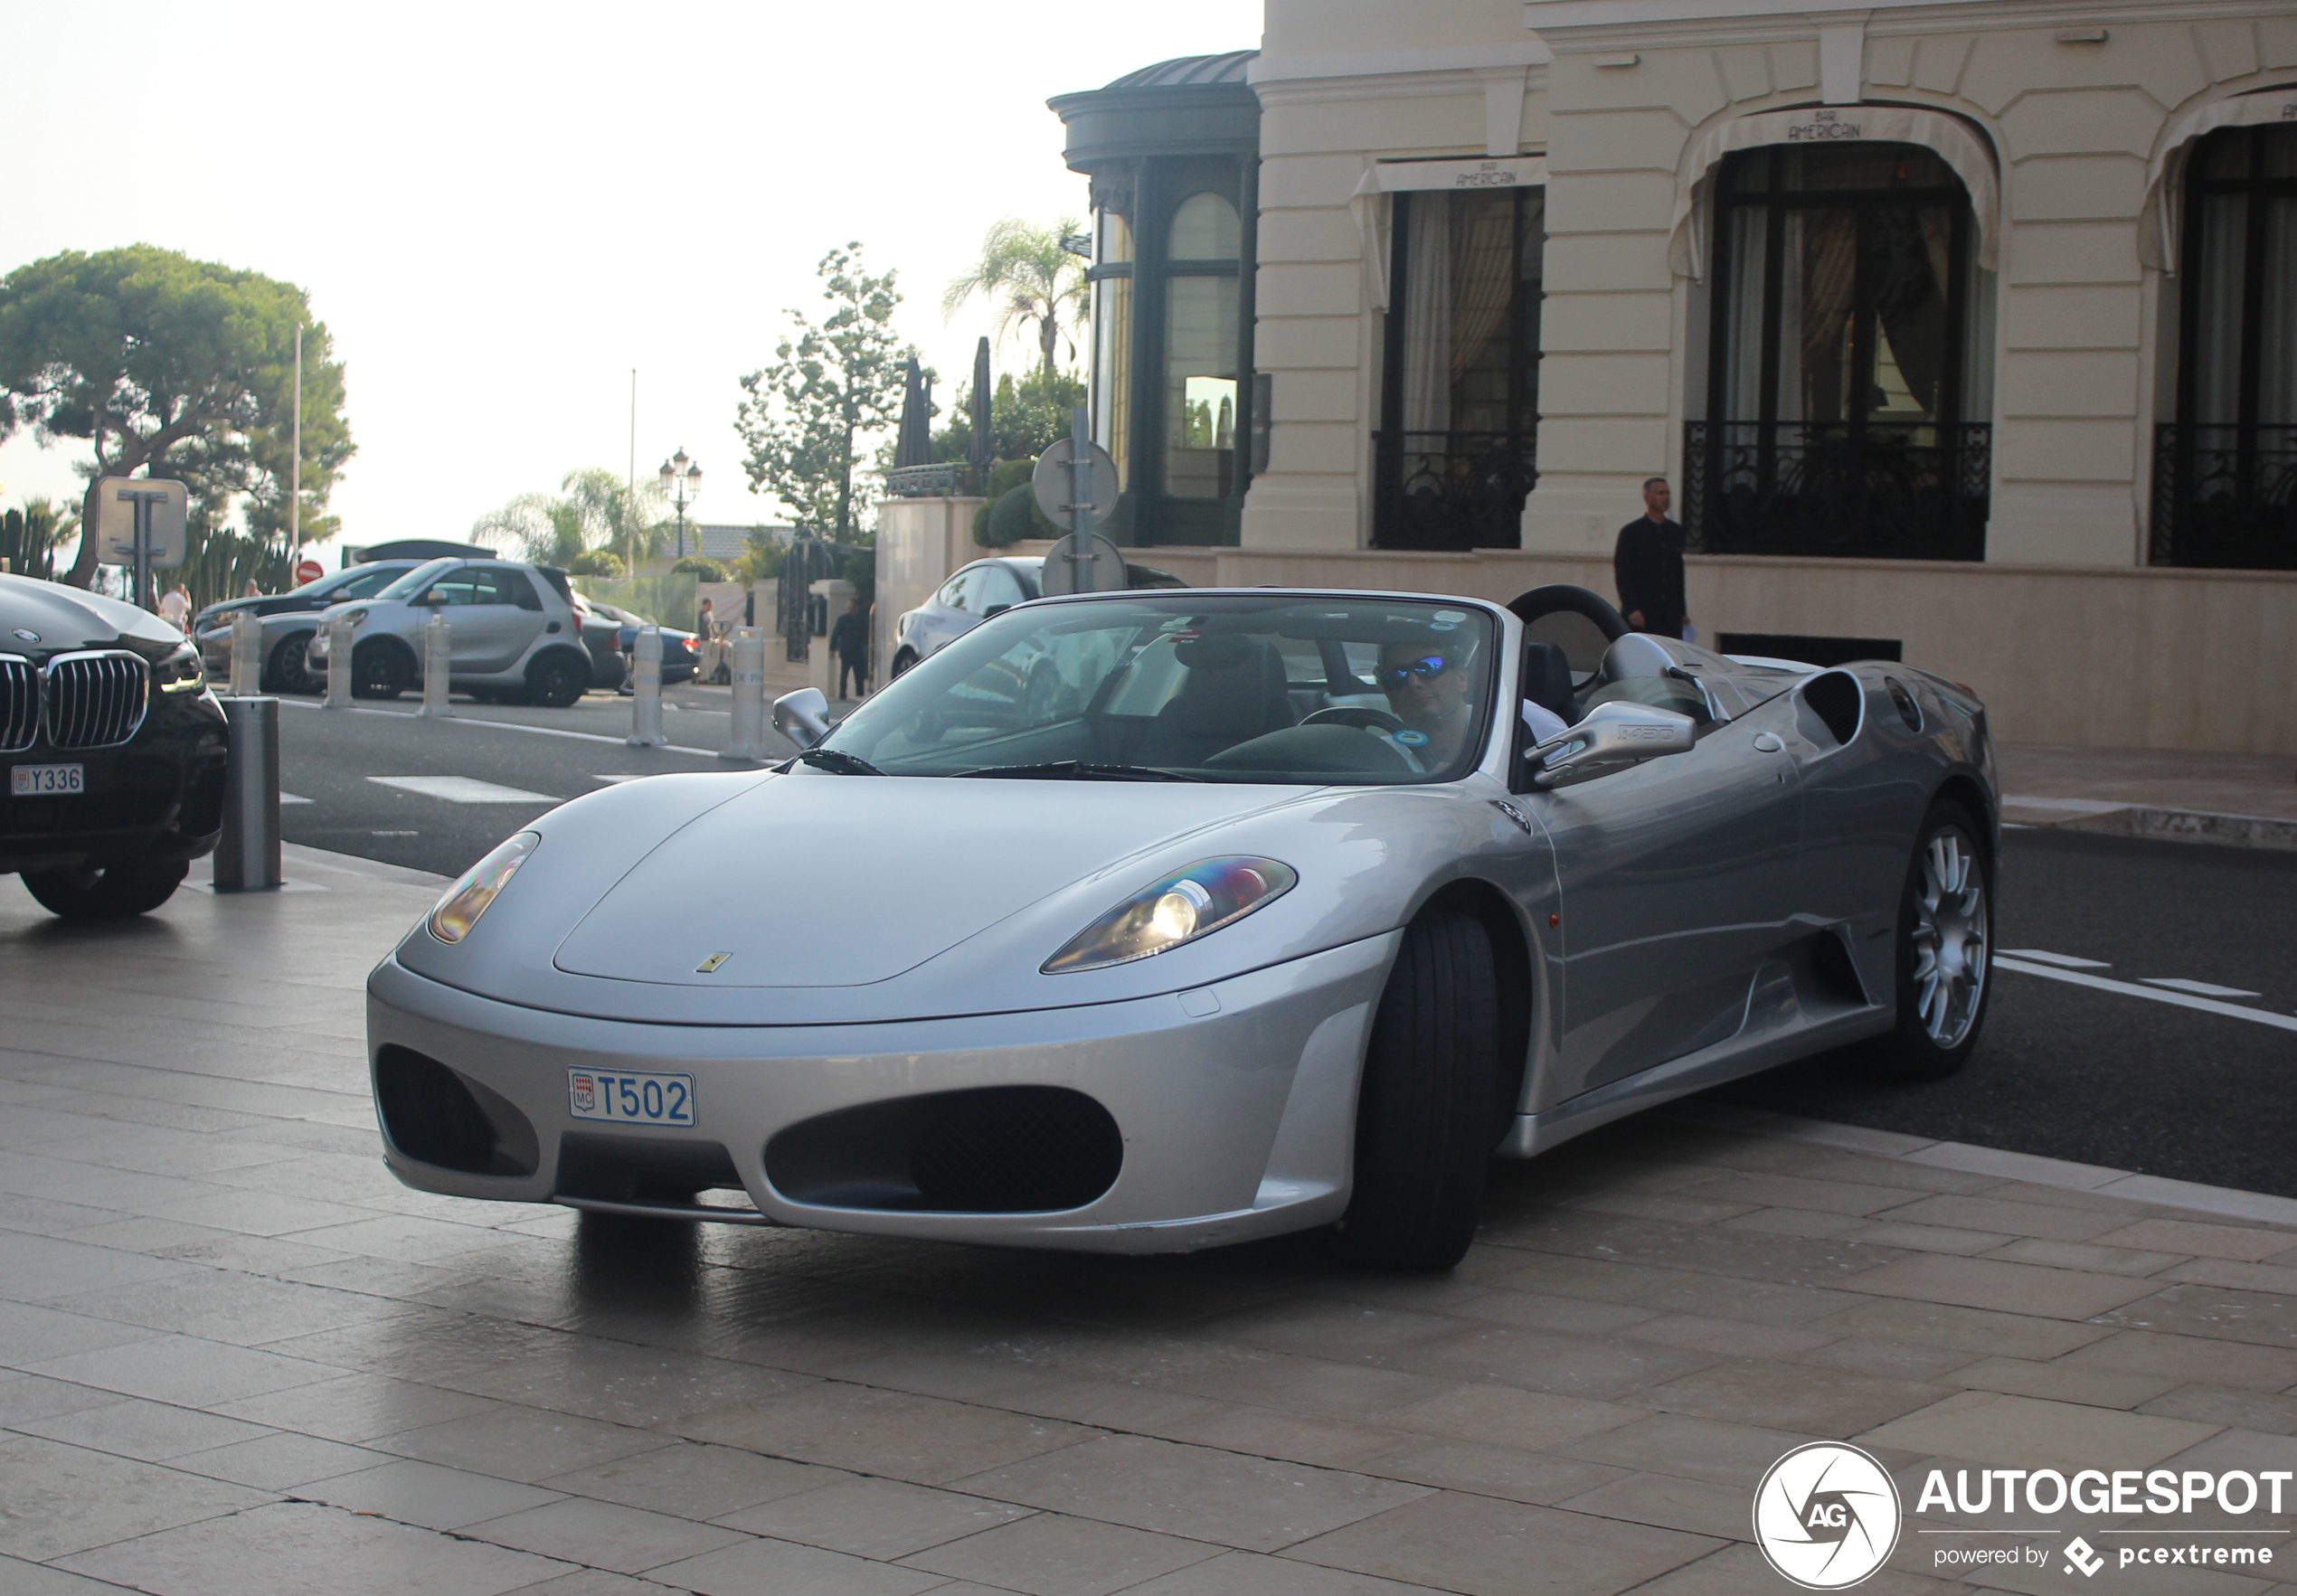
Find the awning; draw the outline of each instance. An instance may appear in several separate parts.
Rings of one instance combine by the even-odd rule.
[[[2198,107],[2171,121],[2150,164],[2140,215],[2138,247],[2141,261],[2174,275],[2176,269],[2183,175],[2192,145],[2207,134],[2229,127],[2297,124],[2297,86],[2283,86],[2231,97]]]
[[[1379,203],[1380,195],[1404,191],[1467,192],[1502,188],[1546,185],[1548,178],[1545,156],[1527,156],[1377,161],[1366,170],[1350,198],[1350,209],[1359,232],[1374,309],[1388,307],[1389,207]]]
[[[1993,155],[1986,140],[1961,119],[1944,113],[1898,106],[1853,105],[1753,114],[1709,127],[1692,139],[1683,165],[1669,232],[1669,262],[1677,275],[1698,279],[1706,275],[1709,207],[1703,205],[1713,168],[1731,153],[1765,146],[1857,142],[1889,142],[1918,145],[1933,150],[1956,172],[1969,194],[1977,227],[1979,265],[1991,270],[1999,258],[1999,184]]]

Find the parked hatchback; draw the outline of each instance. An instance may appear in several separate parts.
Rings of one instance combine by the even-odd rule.
[[[890,675],[897,676],[985,619],[1021,603],[1041,597],[1042,555],[987,558],[959,568],[924,605],[900,616],[895,627],[895,647]],[[1127,563],[1127,587],[1133,589],[1178,589],[1188,585],[1174,575],[1153,568]]]
[[[321,614],[318,633],[308,651],[314,668],[324,672],[330,653],[328,625],[340,615],[353,621],[352,685],[355,696],[388,699],[421,684],[424,626],[436,614],[450,625],[451,688],[486,697],[520,697],[552,707],[571,706],[592,683],[592,670],[566,574],[554,568],[506,561],[443,558],[418,566],[370,599],[334,606]]]
[[[335,604],[373,596],[422,562],[410,558],[360,563],[326,575],[281,594],[234,600],[207,606],[195,616],[191,628],[208,673],[218,679],[229,677],[232,616],[246,611],[261,618],[260,656],[262,690],[269,692],[318,692],[325,682],[308,668],[305,654],[316,630],[317,615]]]

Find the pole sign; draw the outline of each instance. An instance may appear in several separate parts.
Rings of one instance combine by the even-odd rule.
[[[98,523],[96,527],[101,562],[131,566],[137,563],[140,538],[147,569],[171,569],[183,565],[186,554],[187,491],[184,482],[162,479],[106,477],[97,483]]]

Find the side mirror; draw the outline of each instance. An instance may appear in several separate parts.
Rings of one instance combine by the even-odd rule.
[[[820,689],[807,686],[775,700],[770,716],[775,729],[804,750],[818,746],[829,732],[827,700]]]
[[[1688,715],[1677,711],[1624,702],[1601,704],[1574,726],[1536,746],[1530,753],[1533,785],[1550,788],[1565,777],[1600,774],[1692,749],[1697,723]]]
[[[983,619],[991,619],[1010,609],[1013,606],[1000,603],[989,606],[984,612]]]
[[[434,608],[442,606],[444,602],[444,596],[433,590],[428,590],[408,600],[411,607]]]

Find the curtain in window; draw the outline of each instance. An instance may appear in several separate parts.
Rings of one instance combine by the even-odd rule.
[[[1451,256],[1451,194],[1436,191],[1411,195],[1406,248],[1402,428],[1405,432],[1447,432],[1451,427],[1453,327],[1453,273],[1445,266]]]
[[[2268,355],[2261,362],[2257,420],[2266,425],[2297,425],[2297,199],[2278,196],[2264,203],[2264,259],[2258,320],[2260,349]],[[2292,165],[2297,165],[2297,137],[2283,146]]]
[[[2212,195],[2202,201],[2202,269],[2191,277],[2186,291],[2195,294],[2198,309],[2198,335],[2195,351],[2194,422],[2235,423],[2239,417],[2239,378],[2242,361],[2243,283],[2248,203],[2245,194]]]
[[[1782,382],[1780,419],[1833,421],[1848,419],[1852,308],[1857,275],[1857,231],[1856,212],[1846,210],[1796,210],[1785,218],[1786,277],[1782,286],[1782,364],[1801,380]]]
[[[1505,335],[1507,316],[1515,289],[1516,222],[1514,193],[1505,192],[1454,196],[1451,233],[1453,320],[1449,375],[1455,382],[1479,361],[1495,337]]]

